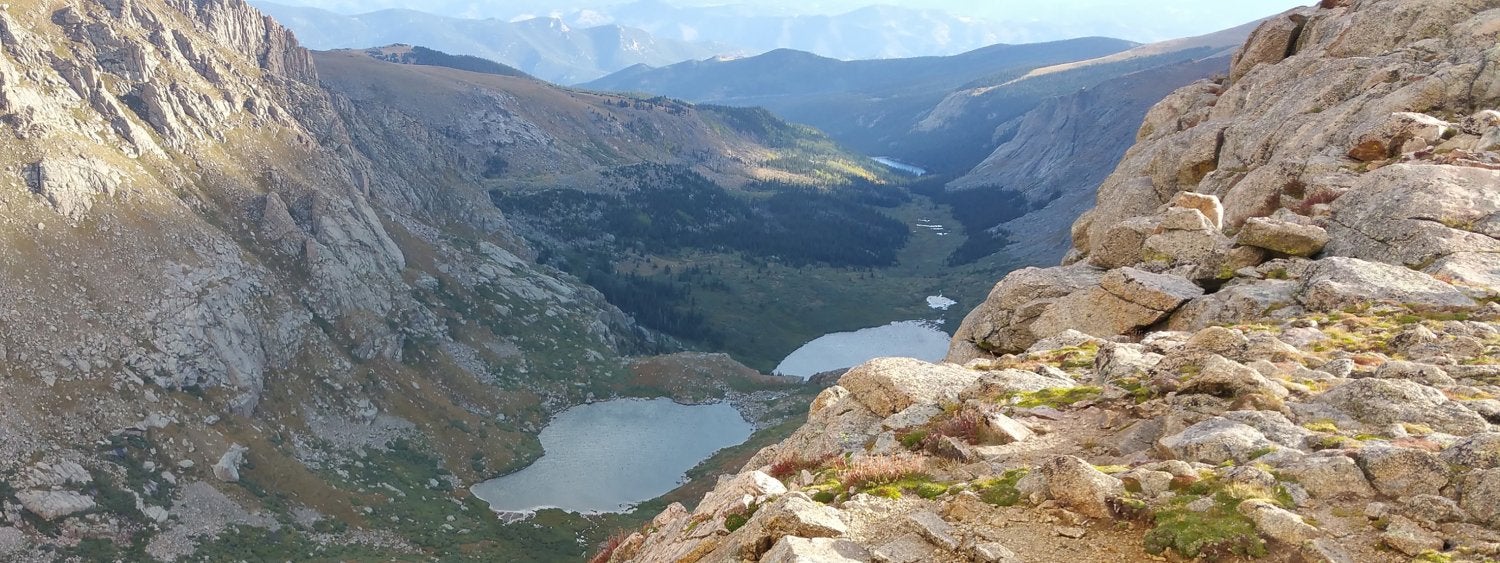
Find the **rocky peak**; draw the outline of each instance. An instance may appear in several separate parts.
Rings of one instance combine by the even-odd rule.
[[[1023,269],[1007,276],[961,326],[943,366],[880,360],[853,369],[812,403],[808,423],[782,444],[766,448],[720,490],[751,477],[777,477],[730,507],[669,508],[650,529],[619,543],[610,561],[702,560],[997,561],[1050,560],[1064,552],[1081,561],[1251,557],[1322,561],[1488,560],[1500,555],[1496,470],[1475,451],[1493,452],[1500,387],[1491,353],[1500,353],[1500,269],[1492,223],[1500,199],[1500,152],[1496,152],[1500,3],[1492,1],[1354,0],[1295,9],[1265,21],[1233,58],[1225,78],[1190,85],[1150,110],[1136,141],[1073,230],[1074,250],[1061,267]],[[776,528],[769,522],[816,518],[782,500],[803,494],[843,527]]]

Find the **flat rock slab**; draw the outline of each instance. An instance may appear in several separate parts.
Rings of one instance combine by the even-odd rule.
[[[877,547],[871,550],[872,560],[877,563],[926,563],[937,560],[937,548],[915,533],[909,533]]]
[[[785,536],[760,558],[760,563],[867,563],[871,561],[870,553],[863,547],[849,540],[822,538],[809,539],[793,536]]]

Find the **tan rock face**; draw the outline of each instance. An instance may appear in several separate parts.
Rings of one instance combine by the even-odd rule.
[[[1064,506],[1086,516],[1097,518],[1107,518],[1111,516],[1108,500],[1124,494],[1124,488],[1120,480],[1099,471],[1083,460],[1069,456],[1058,456],[1049,460],[1038,468],[1037,473],[1045,477],[1049,496]]]
[[[956,400],[960,392],[979,379],[979,374],[973,371],[950,366],[938,366],[917,360],[901,358],[886,358],[872,361],[855,368],[842,377],[839,384],[850,392],[851,397],[863,404],[878,416],[884,417],[893,415],[915,404],[930,404]]]
[[[1310,310],[1331,311],[1374,303],[1390,303],[1432,308],[1459,307],[1474,307],[1475,301],[1457,289],[1426,274],[1398,266],[1347,258],[1328,258],[1314,263],[1304,279],[1300,291],[1302,304]]]

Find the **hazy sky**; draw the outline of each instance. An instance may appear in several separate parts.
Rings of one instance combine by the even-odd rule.
[[[667,4],[704,6],[732,4],[757,7],[757,11],[779,14],[825,14],[840,13],[874,4],[897,5],[914,8],[939,9],[958,15],[987,19],[1010,25],[1034,22],[1046,27],[1064,29],[1077,35],[1108,35],[1139,41],[1152,41],[1212,32],[1274,14],[1312,1],[1280,0],[879,0],[664,0]],[[285,4],[314,6],[344,13],[361,13],[387,8],[407,8],[453,16],[509,19],[525,16],[572,13],[580,9],[608,10],[609,6],[629,2],[625,0],[268,0]]]

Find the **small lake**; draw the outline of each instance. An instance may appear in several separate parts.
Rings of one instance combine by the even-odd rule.
[[[927,171],[925,169],[897,161],[888,157],[873,157],[872,160],[890,168],[916,176],[921,176],[926,175]]]
[[[827,334],[806,344],[785,358],[773,372],[778,375],[806,377],[829,371],[853,367],[879,357],[909,357],[931,362],[941,361],[947,354],[951,336],[940,328],[940,323],[929,321],[906,321],[857,331]],[[930,301],[930,306],[947,305],[945,297],[940,301]]]
[[[754,430],[730,404],[684,406],[667,399],[624,399],[577,406],[558,414],[539,435],[546,454],[537,461],[519,472],[475,485],[471,491],[498,512],[519,515],[550,507],[581,513],[622,512],[634,504],[655,498],[682,485],[686,472],[721,449],[743,443]]]

